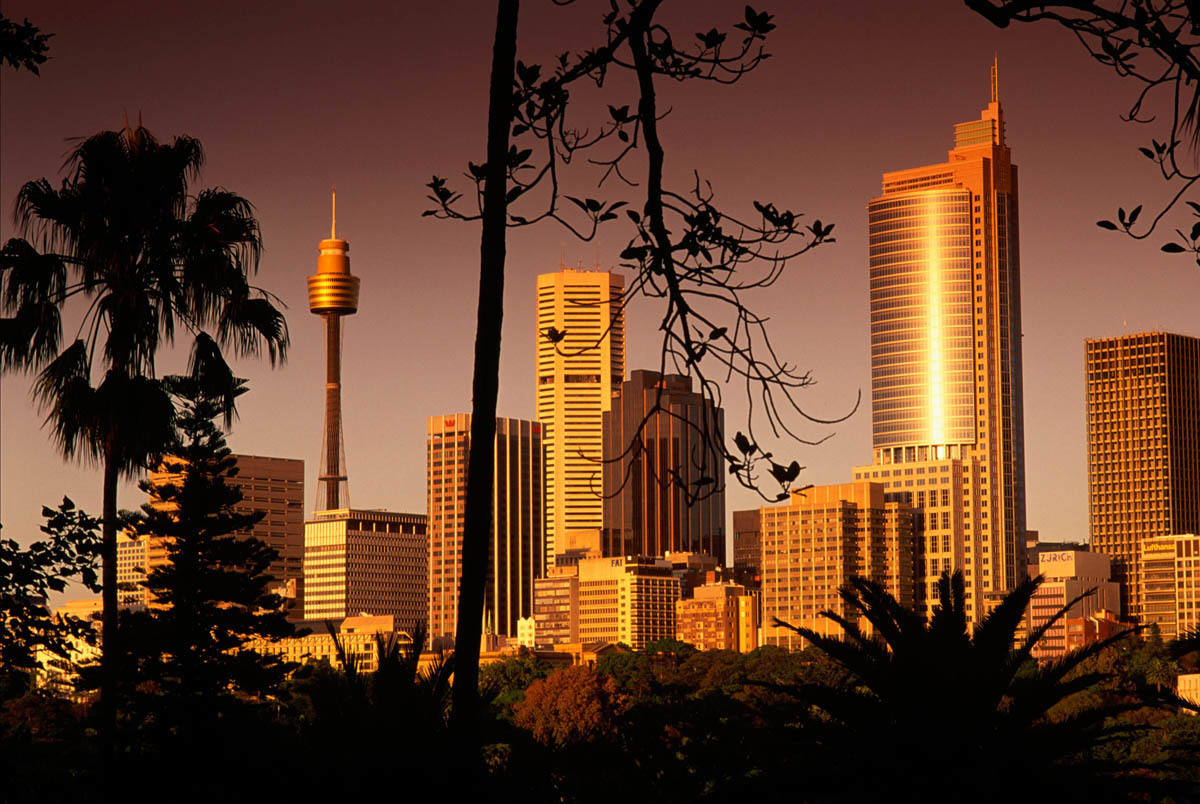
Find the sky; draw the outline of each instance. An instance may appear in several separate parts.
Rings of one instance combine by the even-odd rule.
[[[425,419],[469,410],[479,256],[477,225],[422,217],[430,175],[460,177],[468,160],[483,161],[493,5],[482,0],[415,3],[70,2],[5,0],[4,13],[55,34],[41,76],[0,70],[0,240],[14,236],[13,203],[22,182],[58,175],[71,140],[140,118],[161,140],[185,133],[202,141],[208,160],[197,187],[222,186],[249,198],[261,223],[265,249],[255,282],[284,301],[292,343],[285,366],[242,360],[234,366],[250,385],[228,439],[235,452],[305,459],[307,508],[314,504],[323,410],[323,329],[306,308],[305,278],[316,270],[317,244],[329,231],[329,187],[337,185],[339,235],[351,241],[351,270],[363,280],[359,314],[345,320],[343,364],[344,437],[353,506],[425,512]],[[1094,221],[1144,201],[1149,211],[1168,194],[1137,149],[1162,131],[1121,122],[1136,89],[1091,59],[1067,32],[1045,24],[996,29],[955,0],[814,2],[765,5],[775,16],[769,60],[735,87],[661,85],[667,178],[687,187],[698,170],[731,211],[762,199],[835,224],[836,241],[794,261],[774,287],[746,300],[768,323],[778,353],[817,379],[799,398],[813,415],[829,418],[848,413],[860,391],[865,403],[842,424],[800,428],[817,446],[776,446],[805,466],[800,482],[823,484],[849,481],[852,467],[871,462],[866,202],[879,193],[882,172],[945,161],[956,123],[976,119],[989,100],[989,66],[999,58],[1001,99],[1014,163],[1019,166],[1028,523],[1047,540],[1086,540],[1088,530],[1083,360],[1085,338],[1158,329],[1200,336],[1195,310],[1200,271],[1191,259],[1160,254],[1158,233],[1142,244],[1097,228]],[[26,542],[37,536],[41,507],[65,496],[99,514],[100,469],[64,463],[54,450],[23,374],[0,377],[0,516],[5,536]],[[594,243],[579,243],[552,222],[509,235],[499,415],[534,417],[534,277],[564,265],[613,267],[631,232],[623,220],[611,223]],[[519,34],[519,58],[536,63],[600,42],[605,3],[583,0],[564,10],[545,0],[525,0]],[[681,38],[740,21],[739,2],[668,0],[662,17]],[[657,367],[656,302],[640,298],[627,311],[628,369]],[[575,99],[584,110],[633,102],[629,84],[614,80],[604,91],[581,91]],[[594,190],[597,172],[577,164],[567,179],[569,193],[617,199],[618,189]],[[159,354],[159,373],[181,372],[187,355],[179,349]],[[727,510],[758,506],[756,495],[731,488]],[[120,507],[134,508],[145,498],[131,482],[119,492]],[[729,394],[726,421],[741,421],[745,407]],[[1174,213],[1167,225],[1185,225],[1185,213]]]

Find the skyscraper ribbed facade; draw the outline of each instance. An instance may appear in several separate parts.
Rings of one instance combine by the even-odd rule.
[[[543,428],[546,468],[546,534],[547,566],[553,566],[556,542],[573,530],[600,531],[603,519],[602,414],[611,408],[613,394],[623,380],[625,364],[624,315],[621,299],[624,289],[624,278],[612,272],[565,269],[537,277],[537,417]]]
[[[944,163],[883,174],[882,194],[869,203],[873,442],[875,467],[859,467],[856,480],[888,466],[889,490],[917,505],[916,474],[949,472],[956,498],[937,493],[938,508],[925,508],[922,563],[928,592],[941,570],[962,570],[967,585],[968,609],[976,621],[986,613],[988,600],[1011,588],[1023,577],[1025,508],[1017,169],[1011,162],[993,66],[991,101],[977,120],[955,125],[955,146]]]
[[[1121,583],[1123,614],[1140,619],[1144,616],[1145,586],[1142,569],[1143,543],[1156,537],[1200,532],[1200,339],[1162,332],[1150,332],[1086,341],[1088,461],[1091,549],[1109,555],[1113,561],[1113,579]]]
[[[605,556],[664,556],[666,552],[699,552],[717,558],[719,564],[725,565],[725,498],[721,456],[712,448],[713,438],[720,444],[724,413],[692,388],[691,377],[638,370],[620,385],[611,410],[604,414],[604,526],[600,545]],[[702,478],[709,478],[709,484],[700,485]],[[705,495],[690,501],[688,495]]]
[[[540,423],[520,419],[497,418],[494,463],[495,476],[484,614],[486,627],[493,633],[516,638],[518,619],[533,616],[533,580],[545,574],[543,463],[543,446]],[[427,428],[427,478],[429,545],[428,599],[429,603],[429,635],[434,639],[452,638],[456,632],[458,599],[462,565],[462,545],[471,426],[470,413],[429,417]]]

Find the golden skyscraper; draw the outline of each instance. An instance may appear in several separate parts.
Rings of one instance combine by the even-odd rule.
[[[869,203],[872,391],[874,466],[858,468],[855,479],[888,479],[888,490],[922,509],[925,529],[920,560],[927,596],[942,570],[963,570],[972,619],[979,620],[1000,594],[1014,587],[1024,574],[1025,511],[1017,168],[1012,165],[998,93],[997,70],[992,66],[991,101],[977,120],[955,125],[955,146],[944,163],[883,174],[882,194]]]
[[[1112,557],[1113,579],[1121,584],[1123,614],[1142,620],[1146,614],[1146,581],[1142,572],[1145,542],[1159,537],[1200,532],[1200,339],[1162,332],[1149,332],[1086,341],[1086,362],[1090,532],[1092,549]]]
[[[624,289],[623,277],[612,272],[564,269],[537,277],[537,417],[543,428],[546,480],[546,566],[554,565],[556,539],[565,539],[569,531],[588,530],[597,534],[602,527],[603,511],[602,451],[603,413],[611,409],[613,394],[623,381],[625,364],[624,311],[620,302]]]

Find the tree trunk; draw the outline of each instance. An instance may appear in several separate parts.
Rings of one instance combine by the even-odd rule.
[[[103,470],[101,570],[102,594],[101,664],[99,711],[100,719],[99,730],[104,760],[104,789],[106,794],[113,792],[115,784],[113,762],[115,751],[117,696],[120,650],[118,632],[117,555],[117,492],[119,469],[115,434],[110,433],[106,438]]]
[[[461,730],[473,722],[478,700],[479,661],[494,483],[494,450],[502,326],[507,214],[507,167],[519,0],[499,0],[490,84],[481,244],[480,278],[474,365],[471,433],[454,660],[453,704],[452,715],[456,728]]]

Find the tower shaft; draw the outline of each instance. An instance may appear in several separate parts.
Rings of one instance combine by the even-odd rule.
[[[325,510],[336,510],[348,505],[347,494],[343,494],[342,485],[347,484],[342,443],[341,389],[341,316],[335,313],[324,313],[323,317],[326,325],[326,380],[323,453],[321,464],[322,472],[318,478],[318,504],[323,504]]]

